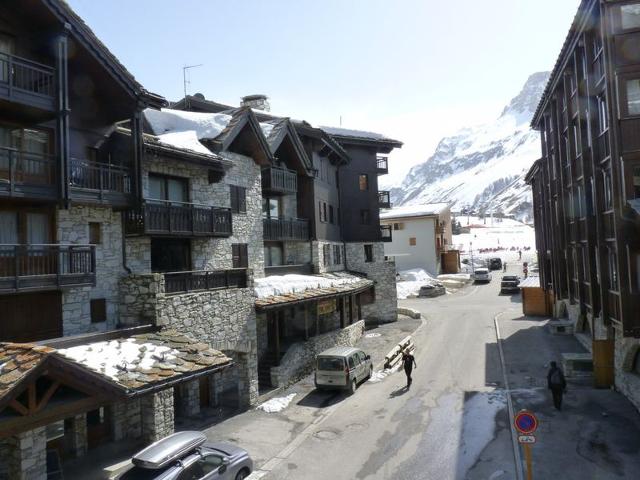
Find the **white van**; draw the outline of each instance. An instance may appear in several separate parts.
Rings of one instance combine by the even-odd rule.
[[[362,351],[351,347],[334,347],[323,352],[316,357],[315,383],[316,388],[320,389],[324,388],[329,389],[344,389],[348,390],[350,394],[354,393],[359,383],[371,377],[373,370],[372,362],[370,356],[366,354]]]

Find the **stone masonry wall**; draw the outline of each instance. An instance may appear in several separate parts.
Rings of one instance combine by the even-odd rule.
[[[640,372],[634,370],[634,363],[638,354],[640,354],[640,340],[632,338],[624,338],[621,331],[615,328],[615,385],[617,389],[631,401],[638,410],[640,410]]]
[[[345,251],[343,242],[312,241],[312,261],[314,273],[322,273],[345,270]],[[341,257],[339,263],[336,263],[336,259],[334,253],[334,246],[340,246]],[[324,250],[324,245],[330,245],[328,265],[325,265]]]
[[[365,262],[364,247],[367,243],[346,243],[346,264],[347,270],[362,273],[375,282],[375,302],[371,304],[362,306],[363,317],[380,322],[392,322],[397,320],[397,296],[395,263],[391,261],[384,261],[384,243],[373,243],[373,262]]]
[[[159,293],[164,292],[164,279],[163,275],[155,273],[156,274],[136,275],[129,275],[121,279],[120,286],[120,323],[124,326],[133,326],[157,323],[158,317],[158,303],[157,298]]]
[[[45,427],[39,427],[32,430],[26,431],[0,441],[0,480],[46,480],[47,476],[46,455],[46,431]]]
[[[307,342],[300,342],[291,346],[283,357],[279,366],[271,368],[271,378],[272,384],[276,387],[285,386],[295,381],[310,371],[313,367],[313,362],[317,354],[318,354],[329,348],[337,346],[354,346],[362,336],[365,328],[364,319],[357,322],[343,329],[312,337]]]
[[[312,263],[312,248],[311,243],[307,241],[303,242],[299,241],[287,241],[283,242],[284,248],[284,263],[291,265],[300,265]]]
[[[89,244],[89,222],[100,223],[101,243],[96,246],[96,286],[67,289],[63,292],[63,324],[64,336],[113,329],[118,322],[119,310],[119,280],[125,272],[122,265],[122,231],[121,214],[107,207],[93,206],[73,206],[67,210],[57,210],[57,240],[63,244]],[[90,299],[106,299],[107,322],[90,323]]]
[[[127,439],[139,439],[142,435],[141,410],[140,398],[136,398],[115,403],[111,405],[111,429],[114,441],[116,442]]]
[[[174,411],[174,395],[173,388],[169,388],[155,393],[144,396],[140,399],[142,432],[142,437],[145,443],[152,443],[165,437],[173,433],[175,424]]]

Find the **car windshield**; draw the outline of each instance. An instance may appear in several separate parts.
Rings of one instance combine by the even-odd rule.
[[[341,371],[344,367],[344,359],[340,357],[318,357],[317,366],[318,370],[329,371]]]
[[[503,276],[502,280],[507,281],[515,281],[519,279],[515,276]]]
[[[485,269],[479,269],[474,271],[476,272],[474,273],[479,274],[486,274],[489,272]]]

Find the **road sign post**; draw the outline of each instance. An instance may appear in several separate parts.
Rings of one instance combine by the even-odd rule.
[[[532,412],[525,410],[521,410],[515,415],[514,422],[514,426],[519,433],[518,442],[522,445],[524,452],[526,467],[526,480],[532,480],[532,460],[531,445],[535,443],[536,439],[533,434],[537,429],[538,425],[538,421],[536,417]]]

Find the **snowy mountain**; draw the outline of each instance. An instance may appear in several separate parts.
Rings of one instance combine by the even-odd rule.
[[[498,119],[492,123],[460,130],[453,136],[442,139],[436,148],[435,153],[426,161],[412,168],[400,185],[390,189],[393,206],[448,202],[452,204],[452,210],[458,211],[465,207],[470,207],[477,211],[511,214],[524,221],[532,220],[531,192],[523,179],[531,165],[540,155],[539,133],[530,129],[529,124],[549,77],[549,72],[539,72],[530,76],[520,93],[506,106]]]

